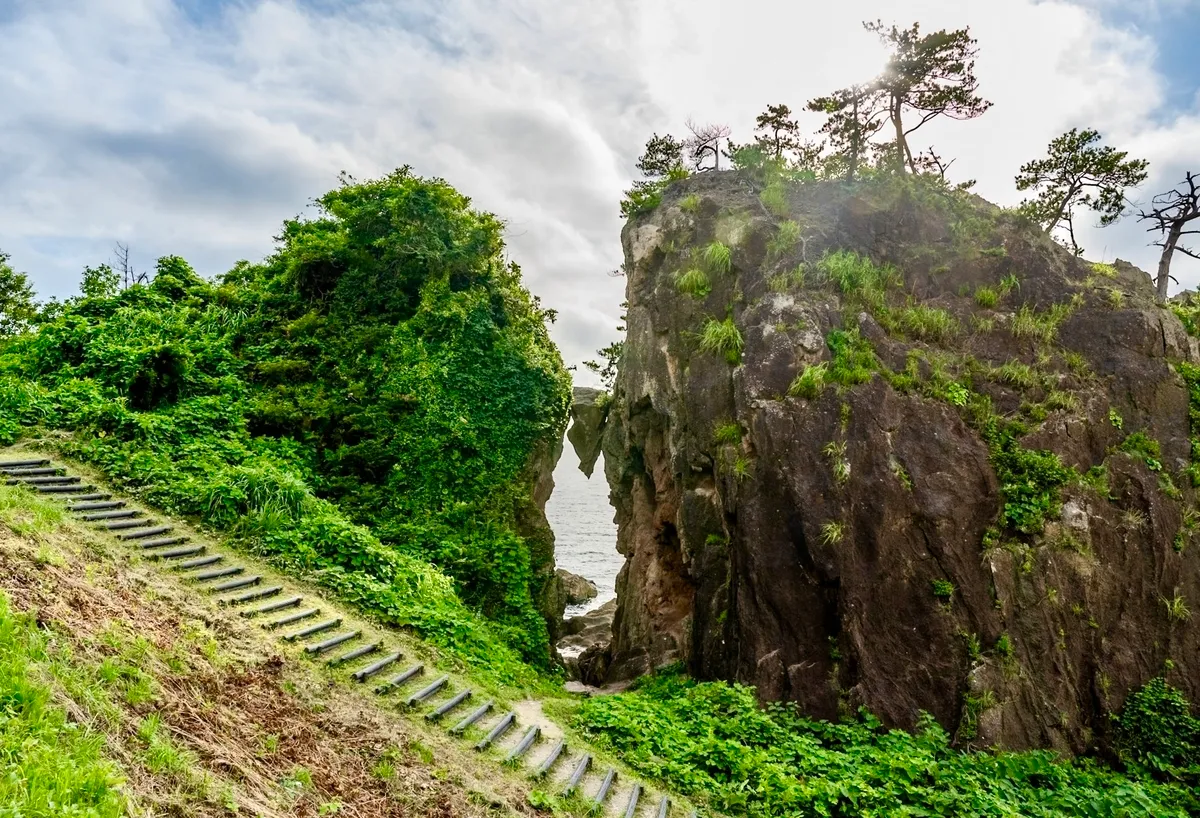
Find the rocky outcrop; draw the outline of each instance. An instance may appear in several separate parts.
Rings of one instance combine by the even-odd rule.
[[[1200,605],[1200,553],[1190,476],[1189,393],[1176,365],[1200,360],[1195,343],[1171,312],[1156,306],[1148,277],[1128,265],[1091,266],[987,203],[907,184],[807,184],[788,191],[784,218],[767,211],[754,181],[737,173],[707,174],[673,185],[656,211],[629,221],[624,231],[629,331],[603,433],[603,451],[623,556],[611,647],[590,650],[584,679],[595,684],[631,677],[678,659],[699,676],[753,683],[763,698],[794,700],[812,716],[833,717],[863,705],[894,726],[911,727],[927,711],[963,742],[1082,751],[1103,740],[1108,718],[1130,692],[1163,671],[1194,700],[1200,700],[1200,623],[1182,610]],[[705,269],[708,287],[680,286],[679,275]],[[869,276],[890,264],[897,273],[875,288]],[[728,270],[710,246],[716,240],[731,251]],[[718,332],[728,317],[743,348]]]
[[[595,583],[588,579],[560,568],[556,572],[562,588],[567,605],[579,605],[594,599],[598,594],[598,589]]]
[[[555,536],[546,517],[545,508],[554,488],[553,474],[563,451],[562,437],[551,438],[544,438],[536,442],[523,474],[523,484],[532,487],[529,496],[518,498],[514,508],[517,531],[530,550],[534,579],[531,586],[535,604],[546,622],[552,647],[560,635],[567,600],[561,580],[556,571],[554,554]]]
[[[574,387],[571,409],[571,425],[567,432],[567,436],[580,460],[580,470],[590,478],[602,448],[602,429],[607,416],[610,397],[606,391],[588,387]]]

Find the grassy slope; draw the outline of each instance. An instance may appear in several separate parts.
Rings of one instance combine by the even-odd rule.
[[[0,784],[0,816],[113,816],[126,814],[249,815],[504,815],[528,812],[526,786],[431,730],[365,704],[363,692],[338,683],[312,665],[280,661],[276,644],[244,621],[197,605],[184,589],[125,559],[110,542],[64,519],[59,508],[17,489],[0,487]]]

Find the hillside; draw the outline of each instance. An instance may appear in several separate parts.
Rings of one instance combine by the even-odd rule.
[[[889,724],[914,729],[928,713],[961,744],[1108,753],[1115,740],[1112,719],[1131,695],[1160,676],[1194,702],[1200,697],[1200,626],[1189,611],[1200,602],[1200,548],[1195,547],[1200,354],[1176,314],[1156,304],[1148,276],[1125,264],[1092,264],[1073,256],[1023,219],[926,177],[882,177],[866,182],[769,182],[743,172],[702,174],[669,186],[656,210],[631,219],[624,230],[629,328],[601,436],[626,565],[618,581],[619,602],[611,647],[584,657],[585,678],[611,682],[679,661],[698,677],[752,683],[763,700],[794,700],[809,717],[836,720],[863,707]]]

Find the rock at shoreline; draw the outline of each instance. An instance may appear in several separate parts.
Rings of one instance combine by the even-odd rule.
[[[560,581],[564,597],[567,605],[577,605],[585,603],[595,598],[598,594],[598,589],[595,583],[583,577],[560,568],[556,572]]]

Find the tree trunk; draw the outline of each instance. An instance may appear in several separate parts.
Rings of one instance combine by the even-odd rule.
[[[906,139],[903,128],[901,111],[902,101],[893,95],[892,102],[892,109],[891,114],[896,133],[896,164],[898,172],[904,173],[905,165],[905,158],[909,153]]]
[[[859,98],[857,92],[854,92],[852,104],[851,143],[851,147],[848,171],[848,181],[854,181],[857,170],[858,158],[860,150],[861,132],[859,126]]]
[[[1169,232],[1158,266],[1156,278],[1157,296],[1159,303],[1166,303],[1170,277],[1169,273],[1171,260],[1182,231],[1182,223],[1173,223]]]

